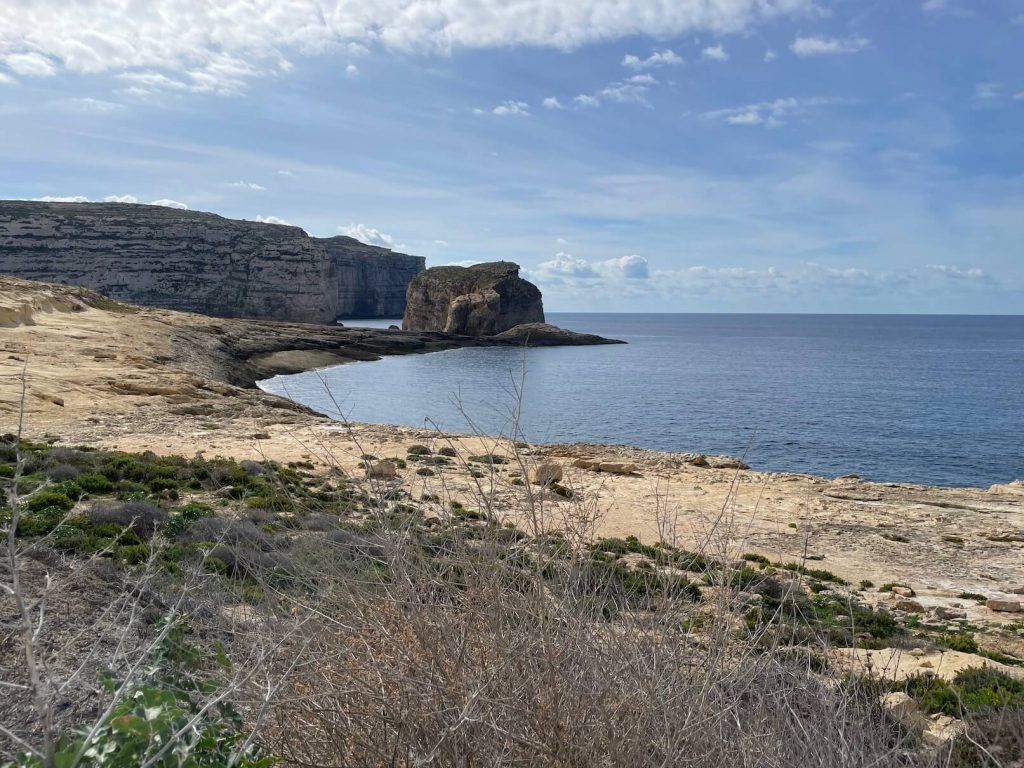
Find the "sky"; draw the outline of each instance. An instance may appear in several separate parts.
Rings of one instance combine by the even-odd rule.
[[[427,257],[429,266],[509,259],[542,288],[548,311],[741,312],[1024,313],[1024,0],[0,0],[0,198],[117,200],[178,206],[234,217],[298,225],[315,236],[345,235]]]

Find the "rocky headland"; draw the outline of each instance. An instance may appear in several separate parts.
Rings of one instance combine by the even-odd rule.
[[[113,203],[59,203],[24,201],[0,201],[0,272],[31,280],[86,286],[111,298],[143,305],[218,316],[328,324],[344,316],[381,317],[402,315],[407,287],[414,276],[425,268],[425,259],[362,243],[349,237],[314,238],[298,227],[223,218],[215,214],[144,205]]]
[[[351,425],[351,430],[288,400],[260,391],[254,383],[272,375],[396,354],[422,353],[468,345],[518,343],[501,339],[460,337],[431,332],[326,327],[225,319],[118,304],[91,291],[0,277],[0,419],[6,431],[16,424],[22,370],[27,373],[26,428],[32,435],[52,434],[65,443],[189,454],[199,451],[245,458],[324,461],[329,448],[357,468],[361,452],[352,439],[384,456],[432,436],[430,431],[371,425]],[[810,557],[849,580],[912,583],[925,610],[945,606],[991,622],[1021,614],[995,613],[958,595],[969,592],[1017,602],[1024,587],[1024,488],[1018,482],[986,489],[931,487],[758,471],[730,458],[662,453],[620,446],[533,446],[533,459],[560,463],[568,483],[602,510],[595,535],[656,537],[659,510],[672,509],[676,528],[690,543],[700,543],[726,515],[740,533],[736,547],[785,560]],[[452,442],[468,455],[511,446],[498,439],[454,435]],[[494,494],[512,510],[518,489],[506,484]],[[632,467],[627,473],[592,470],[603,463]],[[408,476],[412,488],[420,478]]]
[[[648,658],[633,642],[654,637],[659,668],[688,669],[709,660],[727,670],[746,658],[768,659],[776,651],[804,670],[828,669],[827,691],[852,671],[888,679],[880,703],[912,736],[911,745],[943,745],[964,731],[964,722],[938,711],[916,680],[967,686],[972,668],[985,667],[990,687],[1019,679],[1024,661],[1024,487],[1016,482],[987,489],[934,487],[759,471],[736,458],[592,444],[542,445],[499,437],[337,421],[256,388],[256,380],[274,373],[473,344],[517,344],[562,333],[539,324],[514,325],[512,337],[462,337],[430,331],[372,330],[218,318],[120,303],[89,290],[0,277],[0,443],[11,478],[11,435],[22,421],[37,473],[50,472],[54,489],[92,487],[73,507],[75,526],[58,538],[53,561],[29,560],[25,568],[47,599],[47,631],[77,638],[119,597],[116,567],[99,570],[82,556],[107,546],[118,564],[154,551],[178,564],[198,562],[204,582],[229,591],[203,605],[207,620],[257,639],[272,631],[278,598],[285,619],[305,610],[312,585],[348,587],[358,560],[383,549],[391,533],[427,543],[426,568],[470,564],[522,564],[539,579],[537,589],[507,593],[549,596],[567,584],[544,575],[583,566],[625,581],[627,598],[608,617],[591,620],[593,596],[585,592],[578,603],[552,602],[535,620],[578,621],[605,660],[611,639],[625,640],[622,659]],[[107,521],[122,490],[143,494],[154,517],[187,525],[186,512],[212,516],[189,533],[167,534],[171,551],[123,540],[137,527],[129,500],[122,526]],[[444,610],[468,605],[466,627],[493,626],[476,612],[499,581],[489,577],[478,594],[459,586],[449,604],[412,578],[400,605]],[[302,667],[317,673],[297,684],[295,702],[315,688],[350,685],[351,650],[365,645],[360,634],[322,677],[323,657],[341,641],[330,637]],[[62,699],[60,721],[91,717],[98,699],[89,675]],[[414,635],[403,623],[395,648],[372,658],[364,683],[386,673],[408,680],[409,669],[392,669]],[[32,706],[21,686],[0,707],[8,723],[22,734],[32,728]],[[318,569],[293,590],[281,578],[310,551]],[[489,676],[497,659],[521,659],[523,645],[477,656]],[[77,673],[92,650],[54,655],[55,667]],[[334,622],[351,604],[314,604],[311,615]],[[661,660],[665,634],[677,633],[687,655]],[[261,562],[275,578],[272,591],[259,592],[251,568]],[[0,647],[0,662],[13,670],[22,659],[11,642]],[[427,669],[432,677],[461,652],[447,647]],[[551,647],[546,641],[540,678],[549,687]],[[555,554],[543,570],[532,566],[543,545]],[[361,615],[388,617],[395,603],[381,603]],[[756,643],[776,634],[790,645],[774,650]],[[118,475],[112,483],[68,461]],[[583,554],[563,564],[570,540]],[[715,653],[732,648],[738,656],[717,663]],[[687,591],[671,598],[665,585],[679,585]],[[277,490],[268,479],[276,475],[290,484]],[[817,672],[799,685],[821,685]],[[439,636],[460,636],[443,623]],[[33,524],[46,515],[30,506]],[[607,663],[595,679],[607,684]],[[505,635],[508,621],[492,622]]]
[[[545,320],[541,293],[537,287],[519,276],[519,265],[509,262],[491,262],[468,267],[450,266],[432,268],[418,274],[409,285],[403,328],[412,331],[433,331],[474,336],[493,336],[526,324],[543,324]]]

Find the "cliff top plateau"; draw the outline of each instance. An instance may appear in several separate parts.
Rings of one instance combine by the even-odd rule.
[[[210,213],[125,203],[60,203],[25,201],[0,201],[0,272],[27,279],[86,286],[117,300],[216,316],[331,324],[339,317],[354,316],[388,317],[403,314],[407,285],[425,266],[425,259],[366,244],[348,237],[317,238],[294,226],[231,219]]]

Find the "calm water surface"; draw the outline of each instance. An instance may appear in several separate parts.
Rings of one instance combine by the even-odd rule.
[[[484,432],[508,434],[516,384],[526,363],[522,432],[530,441],[622,443],[663,450],[745,455],[754,468],[831,475],[855,473],[874,480],[983,486],[1024,476],[1024,317],[550,314],[550,323],[629,341],[628,345],[527,350],[502,348],[466,349],[351,364],[323,371],[347,418],[357,421],[420,426],[429,421],[449,430],[468,431],[466,415]],[[261,386],[328,413],[334,408],[317,375],[305,373],[266,380]]]

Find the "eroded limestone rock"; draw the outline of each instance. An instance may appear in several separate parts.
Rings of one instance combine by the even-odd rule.
[[[449,266],[432,268],[418,274],[409,285],[403,330],[433,331],[472,336],[493,336],[523,324],[545,322],[541,294],[536,286],[519,277],[519,266],[510,262],[494,262],[468,267]]]

